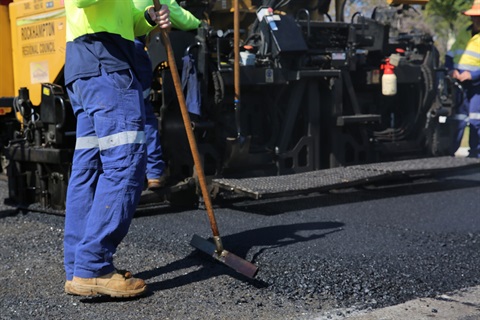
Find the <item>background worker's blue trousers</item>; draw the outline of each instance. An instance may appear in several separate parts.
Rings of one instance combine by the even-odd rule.
[[[145,118],[141,85],[130,70],[107,73],[102,68],[102,74],[97,77],[79,79],[67,86],[68,93],[77,121],[77,138],[71,174],[67,191],[64,245],[64,262],[67,281],[75,276],[86,278],[98,277],[114,271],[113,256],[119,244],[127,233],[137,205],[144,183],[146,159],[144,129]]]
[[[452,146],[451,148],[450,155],[454,156],[455,153],[461,145],[466,126],[468,125],[469,105],[468,97],[465,92],[457,92],[456,100],[456,111],[454,116],[449,118],[452,122],[454,131],[452,136],[453,140]]]
[[[460,146],[466,126],[469,125],[469,135],[468,139],[469,145],[469,153],[468,157],[476,158],[480,158],[480,85],[473,86],[470,83],[466,88],[465,92],[461,93],[463,97],[461,102],[458,106],[457,112],[453,118],[455,131],[454,134],[454,140],[452,152],[452,156]]]
[[[146,175],[148,179],[159,179],[164,173],[165,167],[165,163],[163,159],[163,154],[160,137],[158,129],[158,120],[154,112],[152,104],[149,95],[153,78],[152,64],[147,52],[145,50],[145,46],[143,42],[137,39],[135,41],[135,55],[136,62],[135,69],[142,86],[146,118],[145,131],[147,154]]]

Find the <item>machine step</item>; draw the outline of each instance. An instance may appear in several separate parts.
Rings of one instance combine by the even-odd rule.
[[[361,123],[365,124],[370,123],[380,123],[381,121],[381,115],[375,114],[359,114],[357,115],[351,115],[339,116],[337,119],[337,126],[342,126],[352,124],[356,124]]]
[[[220,190],[226,191],[239,196],[246,196],[255,199],[297,195],[313,192],[325,192],[331,190],[364,185],[383,180],[412,177],[437,173],[454,173],[459,171],[476,167],[480,167],[480,159],[445,156],[441,157],[414,159],[334,168],[309,172],[288,175],[235,179],[213,179],[212,184]]]

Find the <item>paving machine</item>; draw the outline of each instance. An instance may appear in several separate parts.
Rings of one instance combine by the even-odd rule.
[[[450,158],[452,137],[449,119],[455,114],[454,85],[439,64],[439,54],[433,43],[432,35],[417,28],[402,31],[402,20],[410,9],[419,14],[412,5],[425,5],[428,1],[391,0],[375,9],[370,17],[355,12],[349,21],[344,21],[345,0],[295,0],[221,0],[213,1],[189,0],[178,2],[203,21],[198,30],[187,32],[173,29],[169,35],[182,80],[191,122],[212,198],[241,196],[262,197],[305,192],[361,183],[391,176],[393,172],[428,172],[477,165],[476,159]],[[7,6],[1,4],[2,14],[9,14],[10,24],[2,22],[2,33],[11,35],[15,95],[1,98],[2,116],[2,161],[9,185],[8,203],[31,210],[63,213],[72,157],[75,144],[75,121],[63,83],[63,67],[65,43],[65,14],[62,0],[15,0]],[[148,37],[147,45],[154,75],[150,97],[157,113],[164,154],[168,170],[168,186],[160,191],[144,191],[139,208],[148,208],[161,204],[197,204],[199,199],[198,182],[161,35],[154,31]],[[395,163],[399,166],[397,171],[391,169]]]

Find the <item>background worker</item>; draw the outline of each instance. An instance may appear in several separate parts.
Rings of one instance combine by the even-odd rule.
[[[450,71],[451,76],[459,81],[464,89],[464,94],[457,118],[458,123],[457,130],[455,137],[456,141],[454,146],[458,149],[462,138],[464,129],[468,121],[470,127],[469,136],[469,157],[480,158],[480,33],[480,0],[475,0],[471,9],[467,10],[464,14],[471,17],[472,22],[471,31],[471,36],[465,46],[463,37],[459,38],[447,55],[446,60],[446,66]]]
[[[156,13],[152,6],[139,11],[131,1],[81,0],[65,0],[67,28],[66,41],[65,83],[77,122],[77,137],[67,194],[64,243],[64,263],[66,274],[65,291],[70,294],[87,295],[103,294],[115,297],[130,297],[143,294],[147,288],[143,280],[132,277],[129,272],[117,272],[113,262],[113,256],[118,246],[128,232],[144,183],[146,157],[144,131],[145,118],[141,86],[133,69],[135,57],[134,37],[147,33],[156,23],[162,28],[170,28],[169,12],[166,6]]]
[[[148,189],[154,190],[162,187],[166,184],[165,165],[163,158],[160,138],[158,130],[158,121],[153,109],[150,99],[151,84],[153,79],[152,63],[145,48],[145,36],[135,38],[136,58],[136,63],[135,68],[142,86],[146,118],[145,131],[147,154],[146,176],[147,176]],[[160,4],[168,6],[170,13],[170,19],[173,27],[185,31],[197,29],[200,24],[200,20],[196,18],[193,14],[183,8],[174,0],[160,0]],[[151,0],[134,0],[135,7],[140,10],[151,4]]]
[[[453,122],[454,132],[453,137],[453,141],[451,146],[450,155],[454,156],[461,144],[466,126],[468,125],[468,116],[469,110],[468,101],[464,90],[456,90],[454,99],[456,107],[455,115],[448,120]],[[455,41],[445,56],[445,66],[452,78],[457,79],[460,74],[458,67],[458,63],[461,57],[464,53],[467,45],[472,36],[472,24],[469,27],[462,30],[457,34]]]

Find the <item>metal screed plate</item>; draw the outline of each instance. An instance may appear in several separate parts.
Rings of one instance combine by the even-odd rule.
[[[214,179],[213,184],[219,188],[228,191],[250,197],[255,199],[312,192],[319,192],[367,184],[386,179],[445,172],[453,173],[459,170],[472,168],[480,166],[480,159],[448,157],[443,157],[427,158],[397,161],[328,169],[310,172],[279,176],[260,177],[241,179]]]

